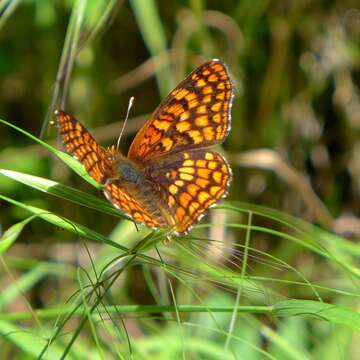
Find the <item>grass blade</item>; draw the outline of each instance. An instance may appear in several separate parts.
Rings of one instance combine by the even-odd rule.
[[[30,217],[20,222],[13,225],[4,232],[0,238],[0,255],[3,255],[11,246],[16,240],[21,233],[23,229],[32,219],[36,217],[37,216],[30,216]]]
[[[0,31],[1,29],[12,14],[16,9],[19,4],[20,4],[21,0],[4,0],[0,1]]]
[[[169,64],[170,64],[169,58],[165,61],[168,65],[159,64],[158,59],[159,59],[158,55],[165,52],[167,48],[165,33],[155,1],[151,0],[146,1],[138,0],[129,0],[132,7],[146,45],[155,61],[157,70],[156,77],[161,96],[165,97],[169,91],[173,88],[174,82]]]
[[[356,331],[360,331],[360,313],[343,307],[326,303],[308,300],[287,300],[279,302],[274,305],[274,315],[278,317],[301,316],[309,316],[330,322],[335,325],[344,325]]]
[[[61,184],[57,182],[48,179],[10,170],[0,169],[0,174],[40,191],[44,192],[91,209],[92,209],[114,216],[121,218],[125,218],[125,216],[117,210],[108,202],[90,194],[81,191]]]

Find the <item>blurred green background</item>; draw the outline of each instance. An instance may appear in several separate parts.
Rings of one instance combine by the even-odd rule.
[[[2,0],[0,4],[0,117],[61,149],[55,130],[47,126],[53,110],[60,107],[72,113],[84,123],[103,146],[115,143],[131,96],[136,97],[121,145],[122,152],[126,152],[135,133],[165,95],[196,66],[212,58],[219,58],[227,64],[236,88],[232,114],[232,129],[223,149],[232,167],[234,176],[227,204],[235,204],[239,201],[260,205],[292,215],[339,236],[353,252],[341,259],[358,266],[360,226],[360,10],[358,1],[273,1],[261,0],[225,1],[99,1]],[[193,359],[226,358],[251,359],[269,357],[290,359],[315,358],[355,359],[360,350],[352,334],[344,339],[346,331],[336,330],[333,339],[324,325],[291,318],[288,322],[249,314],[236,336],[244,336],[231,350],[221,351],[225,342],[221,335],[204,334],[205,343],[168,349],[158,339],[176,338],[174,326],[164,324],[170,319],[152,315],[141,323],[129,316],[124,327],[129,331],[135,358],[185,358]],[[27,300],[14,295],[0,303],[1,312],[25,311],[61,305],[80,286],[76,280],[76,265],[90,266],[83,242],[77,237],[39,220],[30,222],[4,257],[0,291],[8,291],[10,286],[20,287]],[[327,302],[357,307],[358,279],[336,268],[334,259],[329,259],[285,239],[276,239],[265,233],[252,234],[251,246],[301,270],[311,282],[352,293],[348,297],[331,291],[321,295]],[[98,192],[42,147],[10,127],[0,124],[0,167],[50,179],[98,196]],[[73,204],[68,201],[47,195],[0,175],[0,194],[30,205],[57,213],[129,246],[142,238],[131,223]],[[136,266],[129,270],[119,288],[114,289],[113,303],[153,304],[152,286],[158,289],[161,303],[166,304],[171,298],[164,275]],[[291,285],[256,285],[256,301],[248,294],[249,304],[272,303],[273,298],[313,299],[313,295],[295,285],[295,279],[254,256],[250,274],[292,281]],[[219,240],[220,256],[208,262],[225,264],[239,275],[232,261],[241,263],[240,257],[229,260],[232,244],[244,244],[245,230],[212,226],[210,230],[198,228],[197,236]],[[223,283],[224,291],[204,281],[199,291],[206,304],[233,304],[237,287]],[[2,232],[29,216],[28,212],[5,201],[0,201],[0,224]],[[99,336],[104,358],[126,353],[126,340],[117,341],[113,330]],[[247,224],[247,216],[216,210],[201,223],[213,223],[224,218],[236,224]],[[2,346],[7,357],[39,354],[4,337]],[[117,252],[106,253],[106,245],[95,245],[90,241],[86,243],[95,259],[103,252],[108,260]],[[255,224],[272,230],[287,231],[270,218],[260,216]],[[27,286],[14,284],[35,269],[38,273]],[[180,292],[176,299],[183,304],[193,303],[188,291]],[[189,266],[181,255],[175,252],[165,259]],[[84,336],[77,350],[80,357],[85,356],[88,339]],[[120,346],[116,352],[105,345],[107,336]],[[201,313],[196,322],[199,327],[212,321]],[[228,314],[217,323],[230,324]],[[200,341],[201,327],[192,336]],[[310,237],[317,242],[316,233],[309,230]],[[0,323],[0,331],[4,336],[6,327]],[[149,280],[150,272],[156,280],[155,285]],[[92,334],[87,327],[82,334]]]

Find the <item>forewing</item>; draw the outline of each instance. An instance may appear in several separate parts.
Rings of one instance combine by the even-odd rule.
[[[185,234],[193,224],[200,220],[208,208],[216,203],[227,194],[231,178],[231,169],[222,155],[214,151],[210,151],[203,149],[199,149],[175,154],[155,162],[151,162],[146,169],[146,175],[161,186],[163,193],[166,199],[166,206],[173,219],[173,223],[178,234]]]
[[[168,95],[155,111],[151,117],[137,134],[129,150],[128,157],[143,162],[157,157],[166,153],[168,154],[207,146],[223,142],[230,129],[230,112],[233,95],[233,86],[225,65],[220,60],[213,60],[198,67]]]
[[[95,140],[82,124],[71,115],[62,111],[56,111],[55,113],[57,120],[57,125],[64,144],[68,153],[74,156],[81,163],[82,163],[91,177],[98,182],[103,184],[112,172],[112,164],[106,154],[105,150],[100,146],[99,146]]]

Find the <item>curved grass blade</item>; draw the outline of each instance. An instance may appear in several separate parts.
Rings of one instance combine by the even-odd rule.
[[[13,225],[4,232],[0,237],[0,255],[3,255],[12,245],[16,240],[21,233],[24,227],[38,215],[34,215],[29,217],[24,220]]]
[[[21,133],[45,148],[55,155],[67,165],[75,172],[86,181],[95,187],[100,189],[100,185],[89,176],[86,171],[84,167],[75,159],[69,155],[63,152],[58,150],[35,136],[20,128],[0,118],[0,122],[12,128]]]
[[[124,252],[128,252],[130,250],[125,247],[90,229],[85,226],[72,221],[58,215],[49,211],[32,206],[24,204],[15,200],[0,194],[0,199],[1,199],[21,208],[24,209],[46,221],[56,226],[71,232],[75,234],[80,237],[88,238],[94,241],[105,243],[111,246],[113,246]]]
[[[341,267],[360,279],[360,270],[355,263],[353,257],[360,257],[360,248],[358,244],[351,244],[348,240],[336,235],[330,233],[300,219],[279,211],[262,206],[246,203],[240,203],[236,202],[235,205],[220,205],[219,208],[241,212],[247,212],[251,211],[257,215],[268,218],[286,226],[295,232],[296,236],[284,234],[284,236],[291,238],[292,240],[314,252],[326,257],[335,262]],[[276,233],[276,230],[270,229],[267,231]],[[227,226],[231,226],[229,223]],[[233,226],[239,226],[235,224]]]
[[[0,336],[4,339],[15,344],[18,351],[22,351],[24,355],[30,356],[32,358],[37,358],[46,342],[46,339],[29,331],[25,330],[23,327],[17,326],[14,324],[6,321],[0,320]],[[57,345],[48,350],[45,359],[60,359],[62,351],[61,347]],[[76,359],[73,356],[73,352],[69,355],[69,359]]]
[[[360,313],[356,311],[335,305],[327,303],[308,300],[284,300],[273,305],[273,314],[278,317],[301,316],[308,316],[327,321],[335,325],[344,325],[355,331],[360,331]]]
[[[109,215],[121,218],[127,218],[117,210],[108,202],[90,194],[81,191],[48,179],[35,176],[15,171],[3,169],[0,169],[0,174],[40,191],[50,194],[85,207],[99,211]],[[1,252],[1,245],[0,247],[0,254]]]
[[[161,235],[155,232],[148,234],[139,244],[136,248],[130,249],[118,243],[111,240],[105,236],[85,226],[72,221],[49,211],[32,206],[24,204],[0,194],[0,199],[1,199],[21,208],[26,210],[44,220],[58,227],[73,233],[80,237],[86,238],[112,246],[129,255],[133,255],[135,254],[145,262],[155,265],[160,266],[163,264],[157,259],[144,254],[147,248],[142,247],[143,242],[147,243],[152,237],[158,237]],[[176,268],[174,267],[174,272]]]
[[[83,31],[80,35],[80,40],[78,48],[78,53],[87,46],[109,26],[110,26],[114,19],[118,11],[123,4],[124,0],[105,0],[94,3],[89,3],[90,7],[94,4],[96,4],[96,8],[93,12],[95,16],[92,20],[91,17],[86,23],[84,27],[90,28],[90,31]]]

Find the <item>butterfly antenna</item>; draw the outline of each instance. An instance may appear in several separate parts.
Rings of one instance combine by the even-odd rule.
[[[117,141],[117,150],[119,149],[120,141],[125,127],[127,122],[131,107],[132,107],[134,101],[134,97],[131,97],[129,100],[126,116],[125,120],[124,120],[122,128]]]

